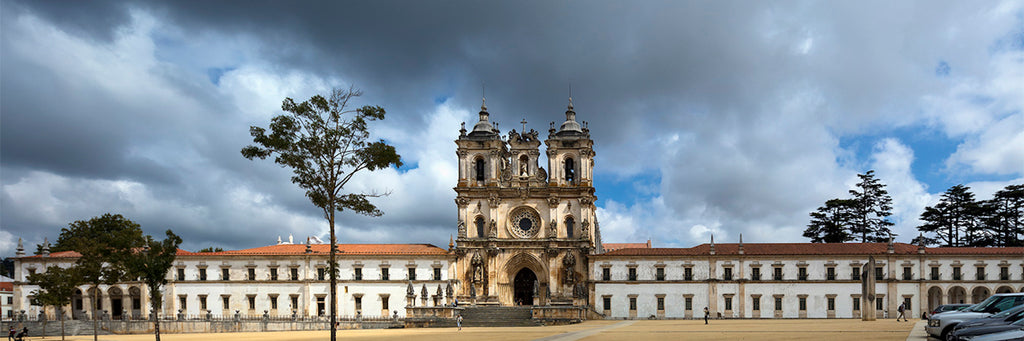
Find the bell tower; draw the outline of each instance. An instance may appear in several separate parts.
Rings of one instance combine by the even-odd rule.
[[[458,140],[459,174],[456,202],[458,209],[458,240],[453,250],[456,260],[453,267],[454,277],[458,279],[458,298],[460,302],[485,305],[586,305],[588,291],[585,284],[588,255],[601,246],[593,203],[595,199],[592,183],[593,151],[588,128],[576,122],[571,99],[566,121],[556,132],[553,124],[546,141],[549,173],[539,162],[541,141],[538,132],[528,128],[524,119],[522,132],[510,131],[503,137],[491,122],[486,106],[482,104],[478,122],[468,134],[464,123]]]

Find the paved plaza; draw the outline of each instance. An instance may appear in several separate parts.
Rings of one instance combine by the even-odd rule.
[[[871,322],[844,319],[838,320],[793,319],[789,320],[714,320],[707,326],[701,320],[617,321],[611,320],[589,321],[579,324],[565,326],[490,328],[465,328],[461,331],[451,328],[422,328],[375,330],[341,330],[338,334],[339,340],[365,340],[369,341],[402,339],[422,341],[497,340],[539,340],[548,341],[581,340],[593,341],[606,340],[825,340],[833,341],[894,340],[926,340],[920,336],[924,321],[898,322],[891,320],[882,320]],[[308,332],[225,333],[215,334],[162,334],[162,341],[190,341],[211,340],[224,341],[239,340],[300,341],[327,340],[330,332],[324,331]],[[141,335],[102,335],[99,340],[134,341],[153,340],[153,334]],[[71,336],[67,340],[83,341],[92,340],[91,336]],[[48,340],[60,339],[50,336]]]

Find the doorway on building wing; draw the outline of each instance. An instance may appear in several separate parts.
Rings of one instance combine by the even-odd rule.
[[[534,293],[535,283],[537,282],[537,278],[534,272],[527,268],[523,268],[515,275],[514,282],[514,305],[534,305]]]

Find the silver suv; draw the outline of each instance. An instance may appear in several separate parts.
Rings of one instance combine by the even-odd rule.
[[[1024,293],[1008,293],[1004,294],[996,294],[977,304],[959,311],[954,311],[937,314],[930,318],[925,329],[928,334],[934,337],[944,340],[949,332],[962,322],[975,319],[987,317],[1016,306],[1024,304]]]

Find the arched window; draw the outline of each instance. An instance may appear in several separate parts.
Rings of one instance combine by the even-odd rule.
[[[565,220],[566,232],[567,238],[573,238],[574,234],[574,219],[571,217],[567,217]]]
[[[485,236],[484,230],[485,226],[485,221],[483,217],[477,217],[475,221],[475,224],[478,238],[481,238]]]
[[[568,183],[572,183],[575,178],[574,166],[574,162],[572,158],[566,158],[565,160],[564,167],[565,179]]]
[[[484,160],[479,158],[475,160],[475,179],[478,181],[484,181]]]

